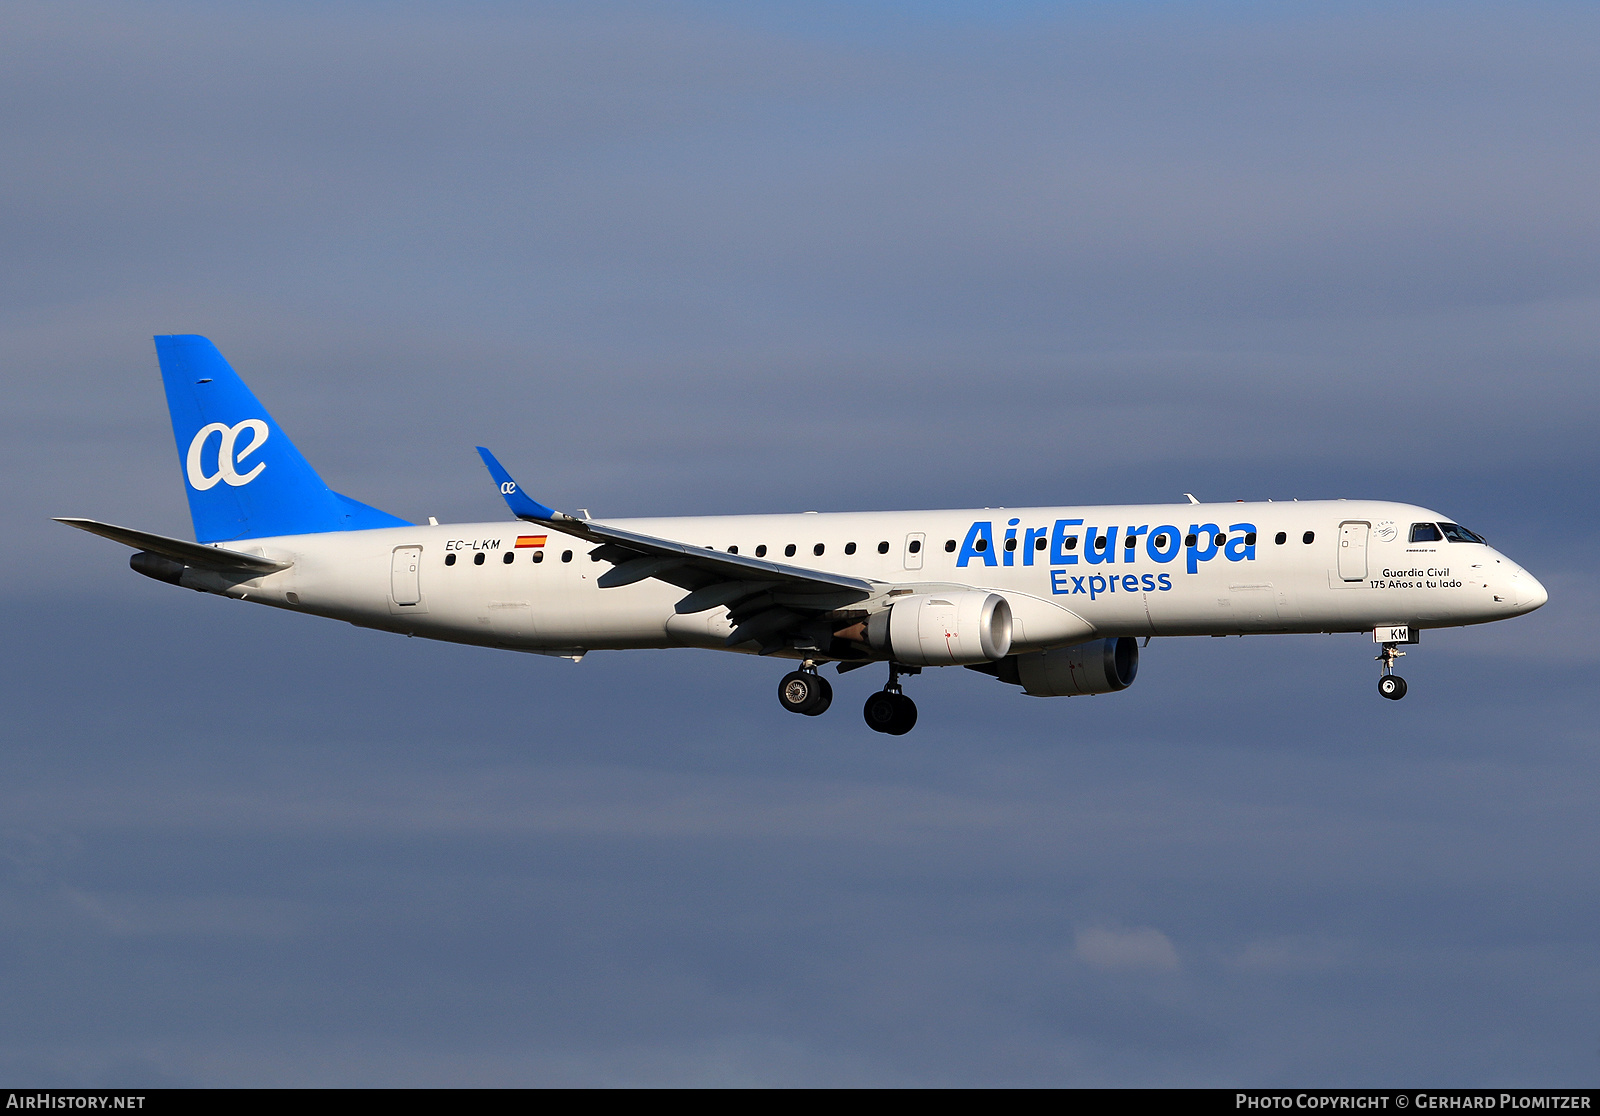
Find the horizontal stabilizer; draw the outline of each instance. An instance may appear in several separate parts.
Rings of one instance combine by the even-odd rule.
[[[190,566],[225,573],[245,573],[251,576],[262,576],[289,568],[293,563],[272,560],[258,555],[246,554],[82,518],[58,517],[55,521],[143,551],[158,554]]]

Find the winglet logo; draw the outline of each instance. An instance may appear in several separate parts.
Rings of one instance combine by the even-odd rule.
[[[515,482],[511,481],[505,481],[500,486],[501,494],[510,495],[516,493],[517,489]]]
[[[260,419],[246,419],[232,426],[221,423],[211,423],[201,428],[191,441],[186,458],[186,472],[188,481],[195,490],[206,491],[222,480],[234,488],[249,484],[266,468],[266,462],[259,462],[247,473],[239,474],[238,464],[262,446],[270,433],[266,422]],[[217,457],[217,473],[206,475],[202,461],[203,452],[212,434],[220,435]],[[250,431],[251,440],[240,449],[237,444],[240,434]]]

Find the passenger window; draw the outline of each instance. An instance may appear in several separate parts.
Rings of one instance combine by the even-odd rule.
[[[845,555],[853,555],[856,551],[857,547],[855,542],[848,542],[844,548]]]
[[[786,557],[791,557],[795,555],[797,549],[795,544],[788,544],[785,548],[784,553]]]
[[[1136,547],[1137,541],[1137,535],[1130,535],[1126,537],[1124,544],[1126,550],[1132,551]]]
[[[514,560],[514,554],[512,551],[508,551],[503,554],[503,564],[511,564]]]
[[[1314,543],[1315,533],[1312,531],[1306,531],[1303,535],[1302,542],[1308,545]]]
[[[765,557],[767,553],[767,548],[765,544],[759,544],[755,550],[755,555],[758,557]]]
[[[957,544],[955,539],[948,539],[944,545],[944,550],[948,553],[952,553],[955,551]]]
[[[1214,545],[1220,547],[1224,545],[1226,541],[1226,535],[1222,533],[1216,533],[1214,537]]]
[[[1191,548],[1196,546],[1198,541],[1198,536],[1195,534],[1190,534],[1185,536],[1184,545],[1191,547]]]
[[[564,550],[561,557],[562,562],[567,563],[571,562],[574,553],[570,550]]]
[[[1015,551],[1017,547],[1017,541],[1014,537],[1006,540],[1005,543],[1005,549],[1008,551]]]
[[[1078,542],[1078,536],[1068,536],[1065,540],[1064,549],[1068,551],[1075,550]]]
[[[1245,536],[1244,540],[1246,545],[1251,546],[1255,545],[1257,540],[1255,532],[1248,532]]]
[[[452,566],[456,563],[457,557],[456,553],[448,553],[445,557],[445,566]]]
[[[1042,536],[1035,539],[1035,551],[1044,551],[1047,547],[1047,540]],[[951,540],[951,544],[946,549],[954,549],[954,540]]]
[[[1287,536],[1285,532],[1278,532],[1275,536],[1274,541],[1276,545],[1282,545],[1286,543]]]
[[[474,555],[474,565],[482,565],[485,560],[485,554],[481,551]]]
[[[1151,538],[1152,544],[1155,548],[1164,550],[1167,544],[1167,536],[1164,532]]]
[[[878,545],[877,549],[880,554],[887,554],[889,550],[889,543],[886,541],[881,541]]]
[[[920,552],[922,545],[921,540],[913,539],[908,543],[908,550],[912,555]]]
[[[978,538],[973,544],[974,551],[981,553],[985,552],[988,547],[988,540],[983,538]]]
[[[819,543],[813,547],[813,552],[815,556],[822,556],[825,551],[825,544]]]
[[[730,554],[736,555],[739,553],[739,549],[737,545],[733,545],[728,547],[727,552]]]
[[[1104,550],[1107,544],[1107,540],[1105,536],[1098,536],[1095,540],[1094,546],[1096,550]]]
[[[544,559],[544,552],[541,550],[536,550],[532,557],[533,562],[536,564],[542,563]]]
[[[1424,542],[1436,542],[1441,541],[1442,537],[1438,528],[1432,523],[1415,523],[1410,526],[1409,541],[1413,543]]]
[[[1438,525],[1447,539],[1452,542],[1467,542],[1483,544],[1487,541],[1475,533],[1457,524],[1442,522]]]

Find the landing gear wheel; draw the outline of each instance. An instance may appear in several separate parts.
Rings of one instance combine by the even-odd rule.
[[[1405,655],[1396,642],[1383,642],[1380,654],[1375,658],[1381,665],[1381,675],[1378,685],[1379,695],[1391,700],[1400,700],[1406,695],[1407,685],[1403,678],[1393,673],[1393,668],[1397,659]]]
[[[1381,696],[1393,700],[1400,700],[1407,694],[1407,685],[1404,679],[1397,675],[1390,674],[1382,677],[1378,684],[1378,690]]]
[[[869,696],[863,710],[863,716],[868,726],[875,731],[892,735],[904,735],[914,727],[917,719],[917,711],[914,702],[902,694],[888,691],[879,691]]]
[[[794,671],[784,676],[780,681],[778,692],[780,703],[787,711],[817,717],[828,709],[833,698],[831,685],[816,673],[805,671]]]
[[[863,716],[868,726],[875,731],[885,733],[890,732],[890,726],[894,723],[898,709],[897,695],[881,691],[870,694],[863,708]]]

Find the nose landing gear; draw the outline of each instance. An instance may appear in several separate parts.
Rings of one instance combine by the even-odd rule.
[[[784,676],[780,681],[778,692],[780,703],[786,711],[810,716],[819,716],[829,708],[833,697],[831,685],[818,674],[815,663],[807,659],[800,669]]]
[[[1382,665],[1380,679],[1378,683],[1378,692],[1385,698],[1392,700],[1399,700],[1405,697],[1407,690],[1407,684],[1403,678],[1393,673],[1394,662],[1397,658],[1405,656],[1405,652],[1398,650],[1397,643],[1385,642],[1382,646],[1382,651],[1376,658]]]
[[[917,720],[917,710],[913,701],[902,693],[899,681],[901,671],[914,674],[921,671],[917,668],[904,668],[892,662],[889,666],[889,679],[884,689],[869,696],[862,712],[868,727],[877,732],[893,735],[904,735],[913,728]]]

